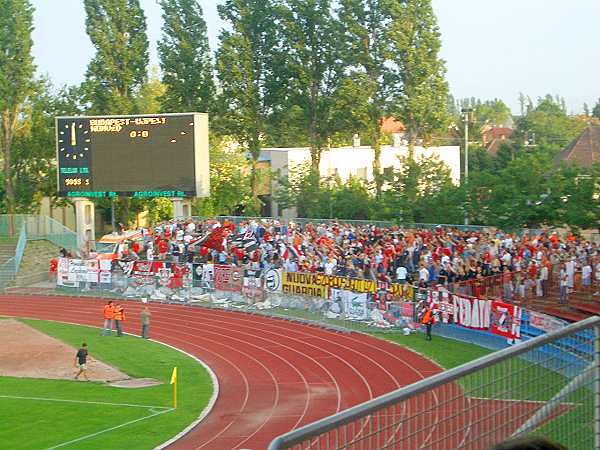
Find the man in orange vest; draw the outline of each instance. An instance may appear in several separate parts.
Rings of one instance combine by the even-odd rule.
[[[102,332],[102,336],[105,336],[107,333],[112,336],[112,328],[115,311],[115,309],[112,301],[108,301],[108,303],[104,306],[103,311],[103,317],[104,319]]]
[[[117,335],[119,337],[123,336],[123,325],[122,325],[125,320],[125,315],[124,308],[121,304],[117,304],[115,308],[115,312],[114,317],[116,325]]]
[[[432,326],[434,322],[434,316],[433,312],[431,308],[427,307],[423,315],[420,323],[426,326],[426,340],[432,341],[431,332]]]

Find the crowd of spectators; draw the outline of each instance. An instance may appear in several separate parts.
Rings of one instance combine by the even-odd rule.
[[[274,220],[258,219],[243,221],[236,225],[212,220],[195,221],[191,219],[167,222],[141,230],[142,238],[120,247],[118,258],[124,259],[167,260],[181,262],[211,262],[234,265],[254,269],[282,268],[289,272],[319,272],[347,277],[372,279],[392,283],[411,283],[423,286],[445,285],[457,290],[468,285],[472,295],[482,295],[489,277],[495,277],[496,284],[503,287],[502,297],[509,299],[529,293],[542,297],[547,290],[551,277],[561,285],[561,301],[574,286],[576,275],[582,286],[591,289],[600,282],[600,258],[597,245],[571,235],[562,238],[555,232],[546,231],[535,235],[527,233],[519,235],[488,228],[475,231],[461,231],[455,228],[438,227],[433,229],[406,229],[398,227],[383,228],[372,225],[359,225],[336,222],[296,224],[292,221],[284,223]],[[231,226],[231,232],[223,233],[216,230],[224,226]]]

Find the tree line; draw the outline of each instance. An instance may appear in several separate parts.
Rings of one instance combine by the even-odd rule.
[[[81,85],[56,88],[47,77],[36,77],[32,51],[33,9],[29,0],[0,0],[0,148],[3,161],[1,209],[9,213],[35,211],[41,197],[56,194],[53,118],[58,115],[97,114],[131,114],[198,111],[211,113],[211,197],[197,201],[198,212],[206,214],[260,213],[259,191],[265,177],[278,176],[260,169],[259,159],[262,147],[309,146],[310,163],[283,180],[274,195],[283,206],[296,206],[301,214],[311,217],[333,217],[411,221],[458,222],[467,214],[473,222],[512,226],[566,223],[585,227],[598,218],[593,207],[584,225],[570,205],[580,201],[595,203],[581,189],[596,180],[595,170],[553,169],[551,158],[585,126],[585,119],[568,116],[561,101],[550,96],[535,103],[523,95],[522,114],[516,121],[514,138],[503,144],[493,159],[479,145],[484,127],[513,120],[509,109],[500,100],[452,99],[445,78],[445,62],[440,58],[441,36],[430,0],[227,0],[217,11],[228,27],[220,32],[218,49],[211,53],[202,8],[196,0],[159,0],[163,22],[158,48],[160,69],[150,70],[146,18],[138,0],[84,0],[86,32],[96,50]],[[373,184],[354,178],[345,183],[338,179],[320,177],[318,168],[323,150],[335,145],[348,144],[356,132],[374,149]],[[474,131],[469,182],[455,187],[446,168],[438,160],[417,160],[412,156],[415,144],[441,145],[460,144],[464,126],[460,110],[466,106],[475,108],[470,131]],[[400,169],[387,174],[380,166],[381,147],[391,139],[381,132],[382,120],[390,116],[403,123],[409,152]],[[117,208],[124,223],[140,210],[148,208],[157,219],[170,213],[165,200],[136,200],[119,198]],[[99,200],[98,207],[108,213],[109,205]],[[589,114],[600,115],[600,105]],[[522,177],[537,182],[524,185]],[[535,168],[534,177],[526,177]]]

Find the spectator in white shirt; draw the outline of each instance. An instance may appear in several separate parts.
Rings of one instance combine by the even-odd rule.
[[[407,271],[406,267],[405,267],[401,265],[396,270],[396,276],[398,283],[402,284],[406,283],[408,271]]]
[[[587,259],[582,268],[582,284],[584,287],[584,289],[589,289],[591,285],[592,277],[592,268],[588,260]]]
[[[429,280],[429,272],[427,268],[423,265],[421,265],[421,267],[419,270],[419,282],[423,282],[423,283],[427,284]]]

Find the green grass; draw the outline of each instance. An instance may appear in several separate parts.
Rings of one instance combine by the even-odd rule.
[[[87,342],[91,357],[116,367],[134,378],[153,378],[163,381],[163,385],[134,389],[115,388],[102,383],[4,377],[0,377],[0,395],[76,400],[170,407],[172,402],[172,386],[168,385],[173,367],[178,366],[178,409],[78,442],[59,448],[74,449],[150,449],[172,437],[197,418],[210,399],[213,389],[210,378],[204,367],[192,358],[162,345],[131,336],[115,337],[101,337],[98,329],[87,327],[31,320],[24,322],[77,348],[83,341]],[[150,408],[140,408],[106,405],[68,403],[0,398],[0,447],[23,450],[47,448],[159,412]]]
[[[16,236],[12,236],[0,235],[0,244],[17,244],[19,238],[18,233]]]
[[[410,349],[434,361],[445,369],[449,369],[492,353],[491,350],[475,345],[437,336],[434,336],[432,341],[426,341],[423,334],[417,333],[406,336],[400,333],[378,332],[370,332],[374,336],[383,339],[388,340]]]

